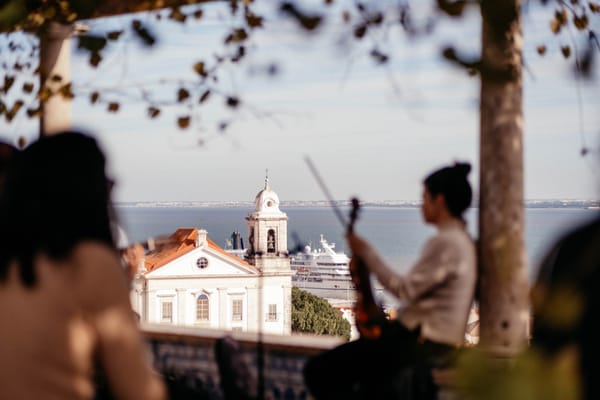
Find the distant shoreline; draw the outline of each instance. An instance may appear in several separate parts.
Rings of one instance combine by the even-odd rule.
[[[254,207],[254,202],[246,201],[142,201],[136,202],[114,202],[115,206],[121,208],[207,208],[214,207],[249,208]],[[600,200],[558,200],[530,200],[525,202],[525,208],[532,209],[579,209],[600,210]],[[368,201],[361,203],[362,207],[416,208],[420,207],[420,201]],[[281,201],[281,208],[322,207],[329,207],[331,204],[327,201],[322,201]],[[345,207],[350,205],[350,201],[335,201],[336,206]]]

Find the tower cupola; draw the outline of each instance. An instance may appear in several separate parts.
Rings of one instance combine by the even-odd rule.
[[[279,196],[271,189],[267,172],[264,187],[255,197],[255,209],[246,218],[248,222],[248,249],[247,256],[248,262],[260,268],[263,272],[268,271],[274,272],[279,271],[289,271],[289,254],[287,248],[287,215],[279,209],[280,201]]]

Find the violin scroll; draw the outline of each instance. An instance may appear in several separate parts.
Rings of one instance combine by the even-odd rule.
[[[353,233],[355,222],[356,222],[358,218],[358,214],[360,210],[360,203],[358,199],[359,198],[353,197],[351,200],[351,206],[352,206],[349,217],[349,222],[347,228],[347,232],[349,233]]]

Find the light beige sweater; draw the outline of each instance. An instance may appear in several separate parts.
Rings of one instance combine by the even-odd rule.
[[[463,342],[467,319],[473,300],[477,276],[475,247],[460,221],[454,220],[440,227],[436,235],[427,241],[419,258],[405,275],[400,275],[392,269],[387,264],[369,244],[359,255],[383,286],[401,301],[397,317],[407,328],[413,329],[420,325],[422,337],[443,344],[457,345]]]
[[[120,399],[166,399],[166,391],[160,377],[152,371],[150,361],[129,305],[127,283],[115,253],[104,245],[89,242],[78,245],[69,259],[61,263],[39,255],[34,261],[37,284],[32,288],[26,288],[19,281],[17,265],[11,265],[6,281],[0,283],[0,394],[0,399],[91,399],[94,393],[93,380],[94,358],[102,365],[114,397]]]

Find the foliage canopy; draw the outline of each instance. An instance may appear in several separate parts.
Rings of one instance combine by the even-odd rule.
[[[332,306],[324,299],[296,287],[292,287],[292,331],[298,333],[309,333],[340,336],[348,340],[350,339],[350,324],[347,320],[343,318],[339,311]]]
[[[195,74],[195,81],[180,81],[170,88],[174,95],[170,105],[156,98],[150,86],[142,88],[135,87],[125,94],[120,87],[120,96],[111,96],[115,88],[80,88],[60,76],[42,77],[46,84],[37,83],[39,46],[35,40],[23,41],[9,39],[1,46],[4,81],[0,91],[6,96],[0,103],[0,114],[9,123],[18,115],[23,114],[30,118],[40,118],[42,103],[54,96],[87,98],[94,107],[105,107],[108,113],[118,113],[125,98],[145,103],[147,118],[160,118],[163,107],[172,105],[181,108],[181,114],[175,122],[180,129],[189,129],[199,118],[193,118],[191,109],[201,109],[208,103],[220,98],[225,108],[236,109],[248,106],[238,93],[226,93],[219,86],[223,79],[222,69],[244,63],[255,47],[254,33],[272,24],[275,17],[288,19],[298,26],[299,31],[317,35],[323,32],[325,26],[337,26],[344,41],[360,44],[375,65],[387,65],[393,59],[395,42],[389,39],[396,30],[410,38],[431,35],[443,17],[460,20],[469,8],[477,7],[496,24],[501,35],[506,21],[519,10],[513,6],[518,3],[483,0],[472,2],[461,0],[436,0],[431,2],[429,12],[424,17],[415,11],[418,2],[403,1],[359,2],[326,0],[311,2],[283,0],[271,3],[271,10],[252,0],[230,0],[225,3],[230,18],[227,31],[222,40],[222,49],[212,57],[200,57],[190,54],[190,68]],[[0,3],[0,32],[29,32],[42,38],[52,23],[72,24],[96,18],[130,13],[131,17],[124,25],[107,32],[83,32],[76,37],[78,50],[89,54],[88,63],[95,68],[102,63],[108,49],[119,41],[134,39],[146,47],[156,46],[158,38],[153,27],[155,22],[167,20],[182,24],[192,21],[203,22],[207,3],[221,3],[208,0],[7,0]],[[548,31],[557,35],[566,30],[572,38],[572,44],[562,44],[560,50],[564,58],[571,61],[580,75],[590,76],[595,55],[600,49],[600,43],[596,34],[600,6],[597,0],[539,0],[543,4],[554,7],[555,11],[548,23]],[[439,50],[447,60],[464,68],[471,74],[495,73],[502,77],[505,72],[482,62],[478,56],[465,56],[459,47],[460,42]],[[577,46],[572,32],[580,32],[586,41],[586,46]],[[537,51],[541,57],[550,51],[546,43],[539,43]],[[273,65],[267,68],[268,75],[276,75],[279,67]],[[217,126],[219,131],[226,130],[230,122],[220,121]],[[14,78],[30,75],[20,81]]]

